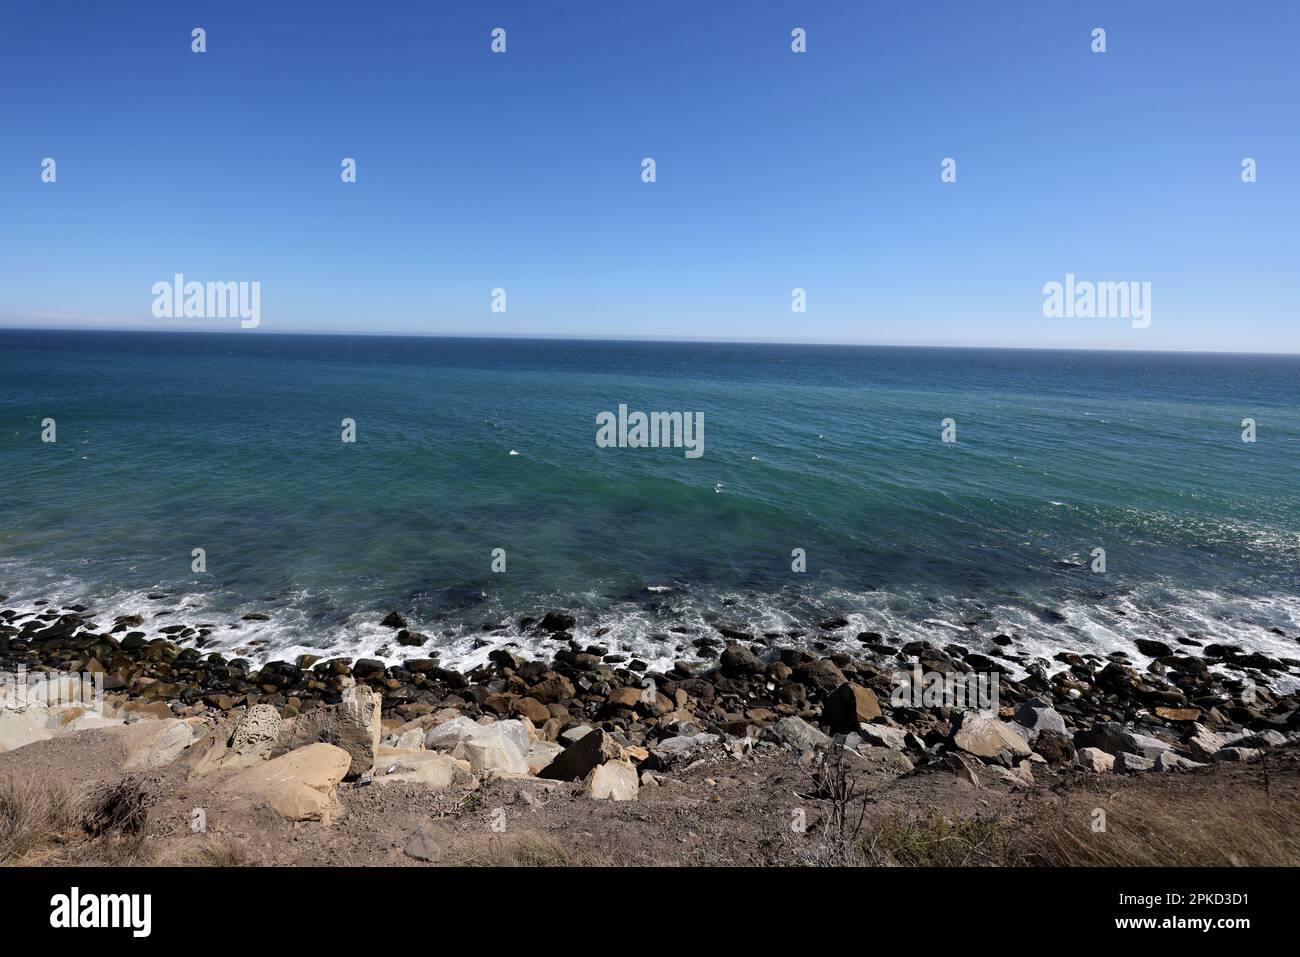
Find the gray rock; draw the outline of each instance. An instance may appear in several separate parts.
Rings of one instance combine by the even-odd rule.
[[[1193,757],[1203,761],[1213,760],[1215,754],[1226,746],[1227,742],[1224,736],[1210,730],[1197,723],[1184,738],[1184,743]]]
[[[884,725],[870,724],[862,724],[859,733],[862,740],[870,744],[895,750],[905,750],[907,733],[904,729],[893,728]]]
[[[781,743],[788,745],[797,751],[812,751],[830,746],[831,738],[799,717],[788,716],[779,720],[772,728],[773,733]]]
[[[1217,761],[1244,763],[1256,760],[1262,755],[1262,750],[1239,747],[1226,747],[1215,753],[1214,758]]]
[[[1168,751],[1158,756],[1154,763],[1154,770],[1163,772],[1179,770],[1187,770],[1204,767],[1206,764],[1195,762]]]
[[[1115,755],[1114,766],[1114,771],[1130,773],[1141,771],[1149,771],[1153,769],[1155,764],[1155,759],[1143,755],[1125,752]]]
[[[1170,743],[1154,737],[1132,731],[1115,722],[1108,722],[1099,725],[1082,735],[1084,746],[1096,747],[1113,755],[1124,753],[1140,755],[1152,759],[1173,747]]]
[[[1261,732],[1246,735],[1231,742],[1236,747],[1254,749],[1265,749],[1283,746],[1287,743],[1287,738],[1282,734],[1273,730],[1266,730]]]
[[[1036,700],[1020,704],[1015,713],[1015,721],[1021,725],[1036,732],[1050,731],[1065,734],[1066,726],[1063,717],[1053,708]]]

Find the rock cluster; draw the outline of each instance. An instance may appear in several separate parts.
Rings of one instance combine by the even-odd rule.
[[[102,673],[109,704],[105,717],[0,703],[0,751],[22,746],[68,729],[107,726],[146,765],[188,751],[194,775],[229,772],[251,793],[267,794],[267,768],[277,767],[302,784],[265,799],[280,812],[328,822],[328,795],[339,781],[404,782],[439,788],[470,785],[488,776],[513,776],[577,782],[594,799],[635,800],[642,784],[715,747],[741,759],[767,747],[812,753],[839,742],[865,764],[903,774],[915,767],[944,768],[977,785],[982,772],[1017,786],[1033,784],[1035,764],[1092,772],[1187,771],[1213,760],[1244,761],[1300,738],[1296,696],[1267,691],[1266,679],[1300,666],[1224,646],[1206,646],[1198,657],[1151,641],[1142,650],[1158,656],[1141,672],[1119,652],[1106,658],[1060,653],[1054,673],[1048,662],[1013,653],[1008,635],[991,657],[958,646],[910,642],[896,649],[875,632],[858,635],[861,653],[819,655],[723,625],[696,647],[722,648],[714,666],[683,660],[658,674],[625,655],[573,639],[576,617],[560,610],[524,624],[562,644],[550,662],[528,660],[506,648],[493,649],[486,664],[466,673],[442,666],[436,656],[413,656],[393,666],[375,659],[303,658],[259,664],[200,649],[204,626],[169,625],[150,637],[141,616],[123,616],[103,632],[76,610],[19,614],[0,610],[0,665]],[[895,703],[899,672],[916,667],[938,674],[991,674],[1001,706],[996,712]],[[403,648],[427,643],[395,612],[381,623],[395,631]],[[132,723],[157,717],[153,734],[130,730]]]

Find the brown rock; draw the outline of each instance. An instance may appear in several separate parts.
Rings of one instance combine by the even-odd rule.
[[[604,730],[594,729],[568,747],[540,772],[539,777],[557,780],[584,780],[593,769],[607,761],[619,759],[622,755],[622,749]]]
[[[834,731],[847,733],[857,730],[859,725],[870,721],[882,714],[877,698],[871,690],[845,681],[826,700],[823,710],[823,719]]]

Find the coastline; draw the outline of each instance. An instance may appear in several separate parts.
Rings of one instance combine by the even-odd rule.
[[[224,817],[278,840],[308,820],[330,848],[371,801],[392,802],[417,833],[423,800],[435,794],[455,820],[483,811],[483,798],[507,788],[512,803],[564,800],[566,828],[609,803],[670,801],[673,815],[715,795],[720,773],[746,770],[760,790],[792,776],[808,778],[809,803],[825,802],[828,776],[869,789],[872,809],[979,817],[991,800],[1006,811],[1107,778],[1136,788],[1171,787],[1221,801],[1215,778],[1259,766],[1300,785],[1300,699],[1276,690],[1277,679],[1300,671],[1300,663],[1214,646],[1179,649],[1148,646],[1158,656],[1141,672],[1118,653],[1105,657],[1059,652],[1051,669],[1034,668],[1014,679],[1006,662],[953,645],[894,644],[878,633],[856,635],[859,653],[819,655],[772,638],[725,629],[696,643],[707,662],[681,661],[659,673],[608,649],[571,640],[574,616],[558,610],[520,626],[548,634],[564,645],[550,661],[529,660],[498,647],[485,665],[461,673],[426,655],[395,611],[382,623],[411,654],[400,666],[367,659],[307,658],[254,665],[191,646],[199,631],[191,624],[126,618],[105,629],[86,627],[85,610],[46,608],[36,615],[0,610],[0,670],[98,675],[104,687],[102,716],[75,705],[22,707],[0,689],[0,781],[11,786],[28,762],[98,781],[170,781],[188,801],[225,806]],[[337,775],[305,804],[238,787],[242,776],[327,752],[338,762]],[[822,863],[854,862],[862,837],[834,838],[828,827],[834,811],[818,814],[816,851],[796,842],[790,864],[810,853]],[[972,710],[944,700],[944,676],[989,676],[995,681],[996,709]],[[900,674],[933,676],[939,699],[899,702]],[[726,828],[770,830],[770,808],[758,816],[732,806]],[[153,837],[188,841],[182,826],[145,816]],[[420,863],[419,854],[403,853],[398,863]],[[1176,783],[1145,785],[1154,776]]]

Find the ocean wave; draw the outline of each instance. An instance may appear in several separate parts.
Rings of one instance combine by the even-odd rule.
[[[1300,658],[1300,598],[1289,594],[1244,595],[1161,582],[1123,594],[1048,600],[1041,596],[1006,595],[954,596],[923,589],[846,589],[701,592],[684,584],[644,586],[639,597],[611,600],[597,588],[583,594],[534,596],[523,607],[507,608],[490,596],[457,612],[415,613],[394,604],[407,619],[409,630],[429,637],[421,648],[399,645],[395,630],[379,624],[382,613],[341,609],[330,596],[297,589],[260,601],[173,587],[111,589],[92,586],[69,575],[31,575],[22,582],[20,563],[0,561],[0,592],[9,591],[5,606],[23,613],[88,605],[87,617],[109,629],[118,615],[143,614],[149,638],[171,623],[205,627],[202,650],[247,658],[256,664],[308,654],[324,657],[375,658],[392,665],[414,657],[437,657],[447,666],[466,671],[484,663],[497,647],[548,661],[565,642],[522,623],[556,607],[576,615],[572,641],[645,661],[651,670],[668,670],[676,660],[711,661],[725,642],[718,628],[735,629],[778,647],[795,646],[826,652],[862,653],[858,634],[875,632],[890,647],[923,640],[939,647],[951,644],[1004,659],[1017,675],[1036,660],[1058,671],[1057,652],[1098,655],[1123,652],[1141,667],[1152,659],[1138,650],[1138,639],[1158,639],[1178,651],[1219,642],[1278,658]],[[822,629],[822,621],[844,618],[844,626]],[[1295,678],[1282,678],[1279,690],[1296,687]],[[1010,635],[1011,646],[1003,648],[993,639]],[[267,619],[243,620],[251,612]]]

